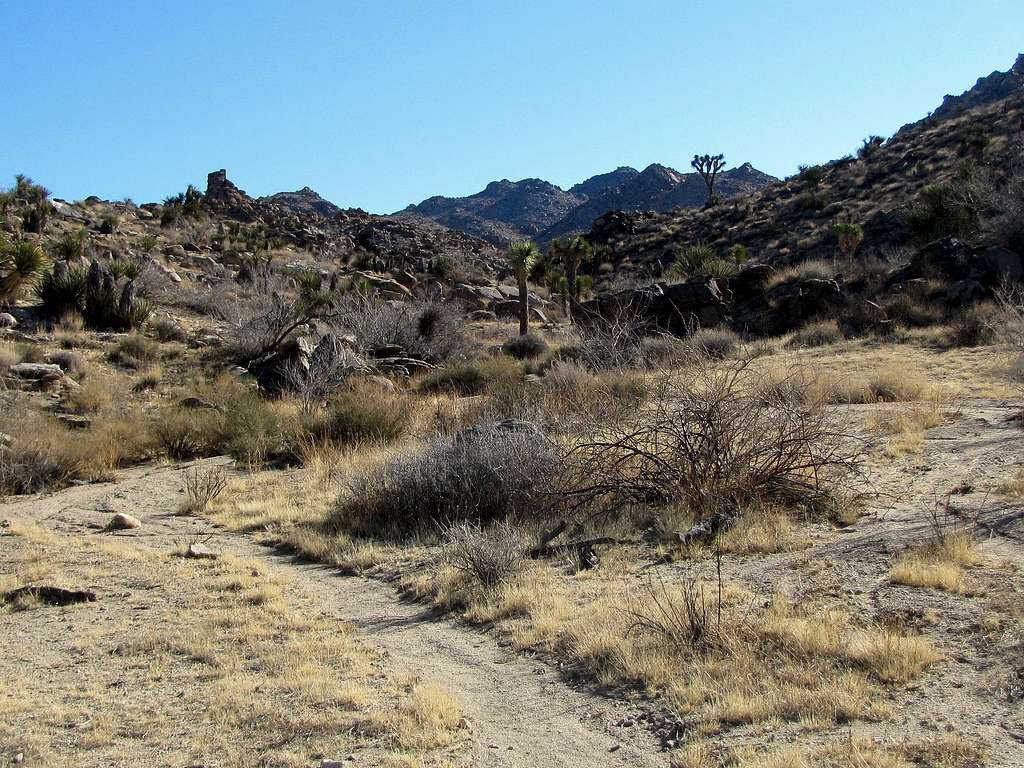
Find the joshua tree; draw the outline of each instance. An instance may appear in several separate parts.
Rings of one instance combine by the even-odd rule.
[[[833,227],[833,232],[837,239],[840,252],[847,260],[851,260],[863,238],[863,229],[858,225],[853,223],[843,222],[838,222]]]
[[[565,296],[566,312],[571,322],[571,304],[579,298],[579,290],[577,278],[580,266],[593,257],[593,247],[583,236],[574,236],[564,243],[557,239],[551,242],[548,252],[548,256],[559,260],[563,263],[565,275]]]
[[[536,263],[539,256],[539,251],[535,243],[528,241],[520,241],[515,243],[510,247],[507,258],[510,264],[515,270],[518,284],[519,296],[519,309],[520,335],[527,335],[529,328],[528,286],[527,281],[530,272]]]
[[[701,156],[695,154],[691,162],[691,166],[700,174],[708,188],[708,197],[706,205],[709,207],[715,204],[717,201],[714,194],[714,186],[718,173],[725,167],[724,154],[713,155],[707,154]]]

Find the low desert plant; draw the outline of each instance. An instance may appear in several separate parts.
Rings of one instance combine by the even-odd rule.
[[[382,465],[359,474],[350,481],[349,490],[334,512],[333,519],[339,526],[359,533],[391,538],[401,538],[436,530],[436,526],[469,520],[485,525],[497,521],[535,518],[544,511],[555,465],[554,451],[545,437],[527,425],[510,427],[497,425],[490,427],[476,427],[450,437],[437,437],[388,459]]]
[[[823,320],[808,324],[794,333],[786,345],[799,348],[817,347],[840,342],[845,338],[836,320]]]
[[[484,589],[491,589],[510,582],[520,575],[526,567],[526,541],[520,530],[506,521],[498,521],[485,528],[472,521],[461,521],[442,526],[445,562],[457,571],[465,574]]]
[[[108,354],[108,360],[135,369],[142,368],[145,364],[152,363],[158,360],[160,355],[160,347],[159,343],[140,334],[133,334],[120,339]]]
[[[359,387],[338,393],[328,404],[326,410],[326,425],[324,437],[337,444],[350,445],[365,443],[389,443],[397,440],[410,430],[412,415],[412,409],[407,399],[399,395],[371,391],[368,387]]]
[[[44,318],[61,318],[84,312],[87,278],[86,270],[79,268],[67,268],[63,262],[58,262],[52,271],[43,276],[36,288],[36,295],[39,302],[38,311]]]
[[[742,341],[736,332],[724,327],[716,327],[712,328],[703,328],[696,331],[688,340],[697,353],[712,358],[721,359],[733,356],[740,348]]]
[[[593,515],[608,515],[633,505],[682,504],[695,518],[694,536],[705,538],[732,524],[744,508],[759,504],[802,505],[813,510],[831,506],[851,478],[860,472],[864,447],[808,396],[767,399],[750,385],[747,359],[732,363],[698,366],[684,377],[665,374],[654,385],[645,407],[621,422],[580,428],[581,436],[564,451],[561,490],[569,507]],[[795,380],[789,386],[808,390],[813,384]]]
[[[155,418],[150,426],[156,446],[172,460],[185,460],[216,455],[223,452],[225,437],[225,416],[219,411],[206,408],[189,408],[174,406],[162,410]]]
[[[184,476],[184,487],[185,499],[178,511],[183,514],[203,514],[212,502],[216,500],[226,490],[228,482],[227,476],[223,469],[219,467],[204,469],[198,466],[190,472],[186,472]]]
[[[531,333],[509,340],[502,345],[502,350],[507,354],[517,359],[532,359],[538,357],[543,354],[548,350],[548,346],[544,339]]]
[[[419,392],[432,393],[448,392],[466,396],[482,394],[496,384],[522,380],[523,370],[521,364],[508,358],[498,356],[452,364],[427,374],[420,379],[418,385]]]

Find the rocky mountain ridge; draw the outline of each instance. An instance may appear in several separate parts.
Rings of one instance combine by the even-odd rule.
[[[632,211],[650,210],[666,211],[676,207],[703,205],[708,191],[697,173],[683,173],[659,164],[652,164],[642,171],[626,166],[589,178],[565,190],[547,181],[532,178],[514,182],[505,179],[493,182],[476,194],[454,198],[434,196],[394,214],[406,218],[425,218],[502,246],[518,239],[534,239],[543,243],[560,236],[587,231],[594,220],[606,212],[617,209]],[[739,167],[722,173],[716,185],[716,193],[725,198],[757,190],[777,179],[754,169],[748,162]]]

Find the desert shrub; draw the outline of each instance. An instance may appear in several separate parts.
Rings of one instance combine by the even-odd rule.
[[[62,487],[73,480],[111,480],[114,468],[148,457],[152,448],[149,437],[140,420],[132,416],[96,420],[90,428],[72,432],[55,420],[25,411],[17,413],[17,421],[1,425],[14,438],[10,446],[0,448],[0,494],[31,493]]]
[[[819,211],[826,207],[830,201],[830,195],[824,190],[805,191],[795,198],[793,205],[796,211],[803,212]]]
[[[577,361],[594,371],[634,368],[642,359],[644,338],[651,329],[636,308],[624,307],[610,316],[595,316],[582,318],[574,327],[577,339],[575,344],[562,350],[563,357]]]
[[[670,271],[673,276],[684,278],[703,274],[706,267],[709,263],[717,259],[717,254],[712,247],[703,243],[684,246],[678,249],[675,255],[675,259]]]
[[[184,485],[185,499],[178,511],[182,514],[201,514],[205,512],[211,503],[215,500],[226,490],[228,482],[226,474],[222,468],[218,467],[203,469],[197,466],[190,472],[186,472],[184,476]]]
[[[249,392],[227,403],[224,416],[224,446],[228,453],[237,460],[256,465],[271,459],[294,456],[295,445],[294,418],[288,418],[270,403],[255,393]]]
[[[526,541],[520,530],[506,521],[499,521],[484,529],[477,522],[461,521],[443,527],[444,559],[455,570],[466,575],[485,589],[491,589],[512,581],[524,571],[526,564]]]
[[[655,385],[644,408],[618,423],[588,425],[579,431],[586,436],[574,442],[563,454],[562,490],[570,508],[595,515],[608,515],[635,504],[683,504],[699,523],[710,520],[715,529],[734,520],[740,509],[760,504],[797,504],[816,509],[834,502],[835,492],[861,467],[862,445],[849,437],[810,396],[768,401],[750,383],[749,360],[726,365],[719,363],[695,367],[686,377],[662,375]],[[793,381],[792,387],[810,386]]]
[[[724,327],[702,328],[692,334],[688,341],[693,348],[699,353],[715,359],[722,359],[733,355],[741,348],[742,341],[736,332]]]
[[[93,376],[76,388],[66,391],[63,397],[64,403],[76,413],[86,415],[94,415],[111,409],[115,401],[115,392],[110,382],[98,377]]]
[[[187,335],[184,329],[176,322],[170,318],[162,317],[150,321],[147,327],[162,342],[172,341],[183,342],[187,341]]]
[[[161,384],[163,373],[162,368],[158,365],[153,365],[143,370],[132,386],[132,391],[138,393],[156,389]]]
[[[825,178],[827,174],[827,168],[821,165],[800,165],[798,169],[797,177],[800,182],[809,187],[817,187]]]
[[[357,291],[348,294],[340,301],[334,323],[342,332],[354,336],[360,349],[369,350],[392,346],[400,348],[407,354],[435,363],[442,363],[461,357],[468,350],[468,342],[464,332],[464,320],[450,304],[434,301],[427,302],[411,301],[392,303]]]
[[[76,476],[81,468],[75,456],[70,455],[66,449],[67,431],[40,419],[31,419],[32,430],[23,430],[14,435],[13,443],[9,446],[0,446],[0,495],[33,493],[64,485]]]
[[[119,340],[114,347],[108,354],[108,359],[112,362],[120,364],[130,368],[137,369],[148,363],[152,363],[160,358],[160,347],[159,343],[140,334],[131,334]]]
[[[189,460],[194,458],[218,455],[223,452],[225,440],[225,417],[220,411],[206,408],[193,409],[174,406],[162,410],[151,423],[151,431],[157,448],[173,460]]]
[[[97,330],[128,331],[140,326],[147,320],[153,308],[147,301],[138,298],[134,281],[130,279],[120,284],[111,271],[102,267],[98,262],[92,261],[87,275],[84,302],[82,313],[86,325]]]
[[[929,185],[921,189],[916,200],[906,210],[904,215],[906,224],[913,238],[921,245],[942,237],[952,236],[964,239],[971,239],[978,233],[980,224],[979,212],[981,204],[972,185],[961,183],[943,183]]]
[[[88,229],[82,228],[74,232],[64,233],[50,248],[55,261],[72,261],[80,259],[85,256],[89,241]]]
[[[84,311],[87,281],[87,272],[80,268],[66,268],[63,264],[59,264],[43,277],[36,288],[36,296],[39,302],[38,311],[45,318],[61,318],[74,313],[80,313]]]
[[[371,392],[365,388],[356,388],[336,395],[327,406],[326,437],[335,442],[347,445],[363,443],[390,443],[400,438],[410,430],[412,419],[412,408],[406,397],[380,392]]]
[[[909,328],[927,327],[941,322],[944,317],[944,311],[940,305],[923,297],[904,292],[891,297],[881,302],[880,306],[887,317],[899,325]]]
[[[788,346],[795,347],[817,347],[837,343],[843,340],[844,335],[836,320],[823,320],[808,324],[793,334],[788,342]]]
[[[84,362],[80,356],[74,352],[69,350],[62,350],[50,353],[45,357],[49,363],[59,366],[64,373],[79,381],[83,380],[86,376],[86,370]]]
[[[949,340],[952,345],[960,347],[969,347],[995,344],[1000,340],[1005,322],[1005,314],[1002,308],[994,302],[984,302],[968,308],[951,323]]]
[[[693,359],[693,347],[685,341],[674,336],[665,334],[642,338],[639,355],[647,368],[679,367],[686,364]]]
[[[429,373],[421,378],[418,385],[419,391],[425,393],[437,393],[448,392],[466,396],[482,394],[496,384],[520,381],[523,376],[522,366],[518,362],[502,357],[492,357],[479,360],[474,360],[457,363]]]
[[[546,437],[528,425],[497,425],[470,429],[451,437],[436,437],[416,448],[392,457],[380,465],[351,479],[349,491],[334,512],[334,522],[358,533],[398,539],[433,531],[442,523],[477,520],[482,526],[498,521],[534,518],[543,513],[555,466],[554,452]]]
[[[548,344],[544,339],[532,333],[529,333],[509,340],[502,345],[502,350],[507,354],[517,359],[532,359],[540,356],[548,350]]]

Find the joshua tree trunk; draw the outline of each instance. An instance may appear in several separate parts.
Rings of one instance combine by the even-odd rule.
[[[528,293],[527,276],[525,270],[521,270],[517,273],[519,296],[519,317],[520,335],[526,335],[529,330],[529,316]]]
[[[567,320],[572,324],[572,308],[577,299],[577,269],[575,265],[571,265],[567,268],[566,281],[566,294],[565,309]]]

